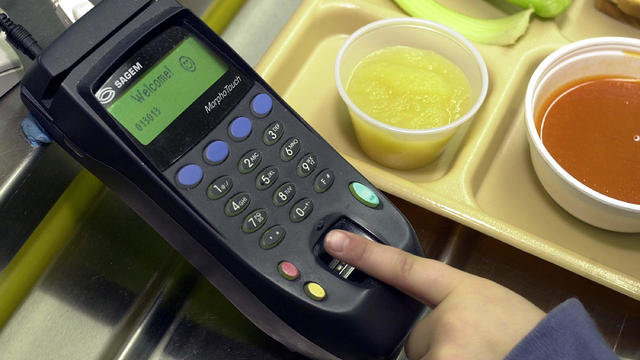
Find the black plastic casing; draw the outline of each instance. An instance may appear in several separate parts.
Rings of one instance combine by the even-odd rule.
[[[333,162],[332,167],[343,181],[356,181],[376,189],[343,159],[270,88],[268,84],[204,23],[173,0],[105,0],[68,29],[41,54],[22,82],[22,100],[47,132],[66,150],[117,194],[181,253],[252,321],[265,332],[293,350],[314,358],[333,359],[382,359],[394,356],[414,323],[423,311],[423,304],[371,278],[364,284],[342,279],[329,271],[317,255],[317,247],[323,236],[338,219],[348,217],[380,241],[418,255],[423,254],[413,230],[405,218],[380,192],[375,191],[381,201],[379,209],[371,209],[357,202],[343,183],[337,183],[324,195],[339,207],[309,223],[306,238],[298,239],[310,253],[301,255],[302,270],[315,269],[313,277],[327,289],[327,299],[318,302],[292,290],[294,285],[302,289],[302,284],[287,283],[269,263],[267,272],[255,258],[249,259],[234,249],[233,240],[225,238],[225,222],[212,226],[161,171],[153,166],[126,132],[95,99],[94,92],[120,65],[146,42],[171,25],[184,27],[257,84],[299,122],[319,154]],[[256,252],[273,250],[264,250],[256,246]]]

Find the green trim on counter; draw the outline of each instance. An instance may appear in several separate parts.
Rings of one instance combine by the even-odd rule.
[[[246,0],[214,0],[208,9],[207,9],[201,19],[210,26],[217,34],[221,34],[240,9],[244,4]]]
[[[47,268],[54,258],[67,243],[75,230],[104,188],[103,184],[86,170],[82,170],[57,201],[26,241],[8,265],[0,274],[0,292],[2,300],[0,302],[0,330],[2,328]]]

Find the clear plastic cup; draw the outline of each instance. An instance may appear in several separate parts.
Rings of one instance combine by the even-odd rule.
[[[437,158],[444,149],[449,140],[461,126],[473,117],[485,99],[488,87],[488,76],[485,62],[475,47],[460,34],[442,25],[427,20],[412,18],[390,18],[371,23],[359,29],[350,36],[339,51],[335,66],[335,77],[338,90],[349,111],[358,142],[365,153],[376,162],[389,167],[399,169],[414,169],[425,165]],[[455,121],[444,126],[424,129],[409,129],[391,126],[371,117],[353,103],[346,92],[347,83],[356,65],[365,57],[375,51],[392,46],[406,46],[433,51],[453,62],[463,71],[470,83],[472,91],[470,110]]]

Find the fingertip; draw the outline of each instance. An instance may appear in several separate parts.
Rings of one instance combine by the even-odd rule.
[[[331,230],[325,237],[324,245],[326,250],[331,254],[335,255],[343,253],[346,247],[349,240],[349,236],[345,233],[341,231],[335,230]]]

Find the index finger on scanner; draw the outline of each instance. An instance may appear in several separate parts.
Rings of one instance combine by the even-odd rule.
[[[399,249],[372,241],[358,235],[338,230],[333,230],[326,235],[325,242],[325,248],[331,255],[392,286],[425,303],[432,305],[437,305],[468,275],[463,272],[449,266],[438,261],[415,256]]]

